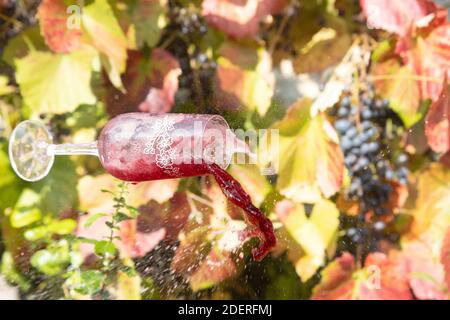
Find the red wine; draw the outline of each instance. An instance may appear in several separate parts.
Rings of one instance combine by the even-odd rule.
[[[197,176],[208,174],[213,175],[227,198],[245,211],[245,220],[253,227],[240,234],[241,238],[246,238],[256,236],[262,241],[259,247],[253,250],[253,257],[257,260],[261,260],[276,243],[272,223],[261,211],[252,204],[251,199],[239,183],[223,169],[227,167],[229,160],[227,156],[230,147],[224,143],[228,128],[226,121],[221,116],[184,114],[151,115],[144,113],[130,113],[120,115],[109,121],[101,133],[98,142],[98,151],[103,167],[111,174],[119,179],[135,183],[145,181],[173,178]],[[214,154],[213,159],[219,159],[211,165],[210,154]]]
[[[213,175],[227,199],[244,210],[246,219],[255,229],[242,235],[246,237],[255,235],[259,237],[262,243],[252,251],[253,256],[255,260],[260,261],[276,244],[276,238],[274,232],[272,223],[258,208],[254,206],[249,195],[244,190],[238,181],[236,180],[222,168],[216,164],[204,164],[208,172]]]

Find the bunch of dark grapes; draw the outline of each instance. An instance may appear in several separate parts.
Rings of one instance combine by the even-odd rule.
[[[212,91],[211,89],[212,79],[215,73],[217,65],[213,59],[206,54],[202,45],[202,41],[208,30],[206,22],[200,14],[200,9],[192,5],[186,7],[177,1],[169,1],[169,14],[170,22],[166,29],[161,42],[163,43],[168,42],[167,49],[179,60],[182,71],[180,78],[180,92],[186,93],[185,100],[191,98],[198,103],[203,99],[208,99]]]
[[[368,232],[368,228],[377,233],[381,233],[386,228],[382,217],[391,213],[387,206],[392,190],[391,182],[397,182],[401,184],[407,184],[408,170],[407,166],[408,158],[406,154],[391,152],[390,143],[396,139],[395,132],[392,128],[402,127],[402,123],[396,114],[389,107],[389,101],[377,97],[370,85],[367,90],[360,91],[357,98],[353,97],[350,92],[346,92],[334,112],[337,119],[334,125],[340,136],[340,142],[345,158],[345,165],[348,170],[351,180],[350,186],[346,191],[346,197],[359,203],[359,226],[347,229],[347,236],[356,243],[364,242]],[[374,217],[370,227],[366,225],[365,219],[368,212],[372,212]]]

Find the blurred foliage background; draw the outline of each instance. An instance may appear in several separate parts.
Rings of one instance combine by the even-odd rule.
[[[448,21],[449,1],[413,0],[395,1],[355,0],[84,0],[0,0],[0,289],[16,298],[29,299],[394,299],[448,299],[450,284],[450,89],[447,78],[450,74],[450,25]],[[95,157],[82,156],[58,157],[48,177],[37,183],[23,182],[13,172],[8,159],[8,139],[13,129],[21,120],[38,119],[49,127],[56,143],[94,141],[109,118],[119,114],[138,111],[158,114],[168,112],[220,114],[236,129],[276,128],[280,130],[280,154],[262,154],[257,165],[231,165],[229,170],[273,222],[279,245],[261,262],[254,262],[250,252],[258,240],[243,241],[236,235],[246,224],[239,209],[227,202],[213,178],[203,177],[124,184],[107,175]],[[261,176],[261,169],[271,163],[279,163],[278,175]]]

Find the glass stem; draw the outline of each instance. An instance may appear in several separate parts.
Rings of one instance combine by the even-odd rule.
[[[72,144],[69,143],[65,144],[53,144],[48,146],[47,153],[50,155],[90,155],[99,156],[98,151],[97,141],[88,143]]]

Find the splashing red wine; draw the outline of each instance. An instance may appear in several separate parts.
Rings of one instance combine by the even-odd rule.
[[[213,116],[185,114],[175,114],[156,116],[140,113],[130,113],[121,115],[109,121],[99,137],[98,148],[100,159],[104,168],[111,174],[121,180],[135,182],[198,176],[212,173],[225,195],[230,201],[244,210],[246,220],[252,227],[239,235],[244,239],[255,236],[259,237],[261,241],[259,247],[253,250],[253,257],[257,260],[261,260],[276,243],[272,223],[261,211],[252,204],[250,197],[236,180],[217,164],[209,164],[205,161],[196,162],[193,153],[183,153],[186,145],[188,150],[195,149],[196,144],[201,143],[201,150],[225,148],[225,145],[215,145],[215,140],[211,140],[206,129],[210,126],[215,129],[215,133],[221,133],[225,136],[227,128],[226,122],[221,117]],[[196,136],[194,128],[195,122],[205,129],[203,135]],[[185,134],[177,133],[177,129],[184,129]],[[226,154],[226,150],[222,150],[222,154]],[[173,161],[183,159],[187,161]]]
[[[255,260],[259,261],[263,259],[268,252],[276,245],[276,238],[274,232],[272,223],[258,208],[254,206],[249,195],[244,190],[238,181],[235,179],[217,164],[206,164],[207,172],[213,175],[227,199],[244,210],[246,219],[255,229],[243,235],[245,237],[256,235],[261,239],[261,243],[258,248],[255,248],[252,253]]]

